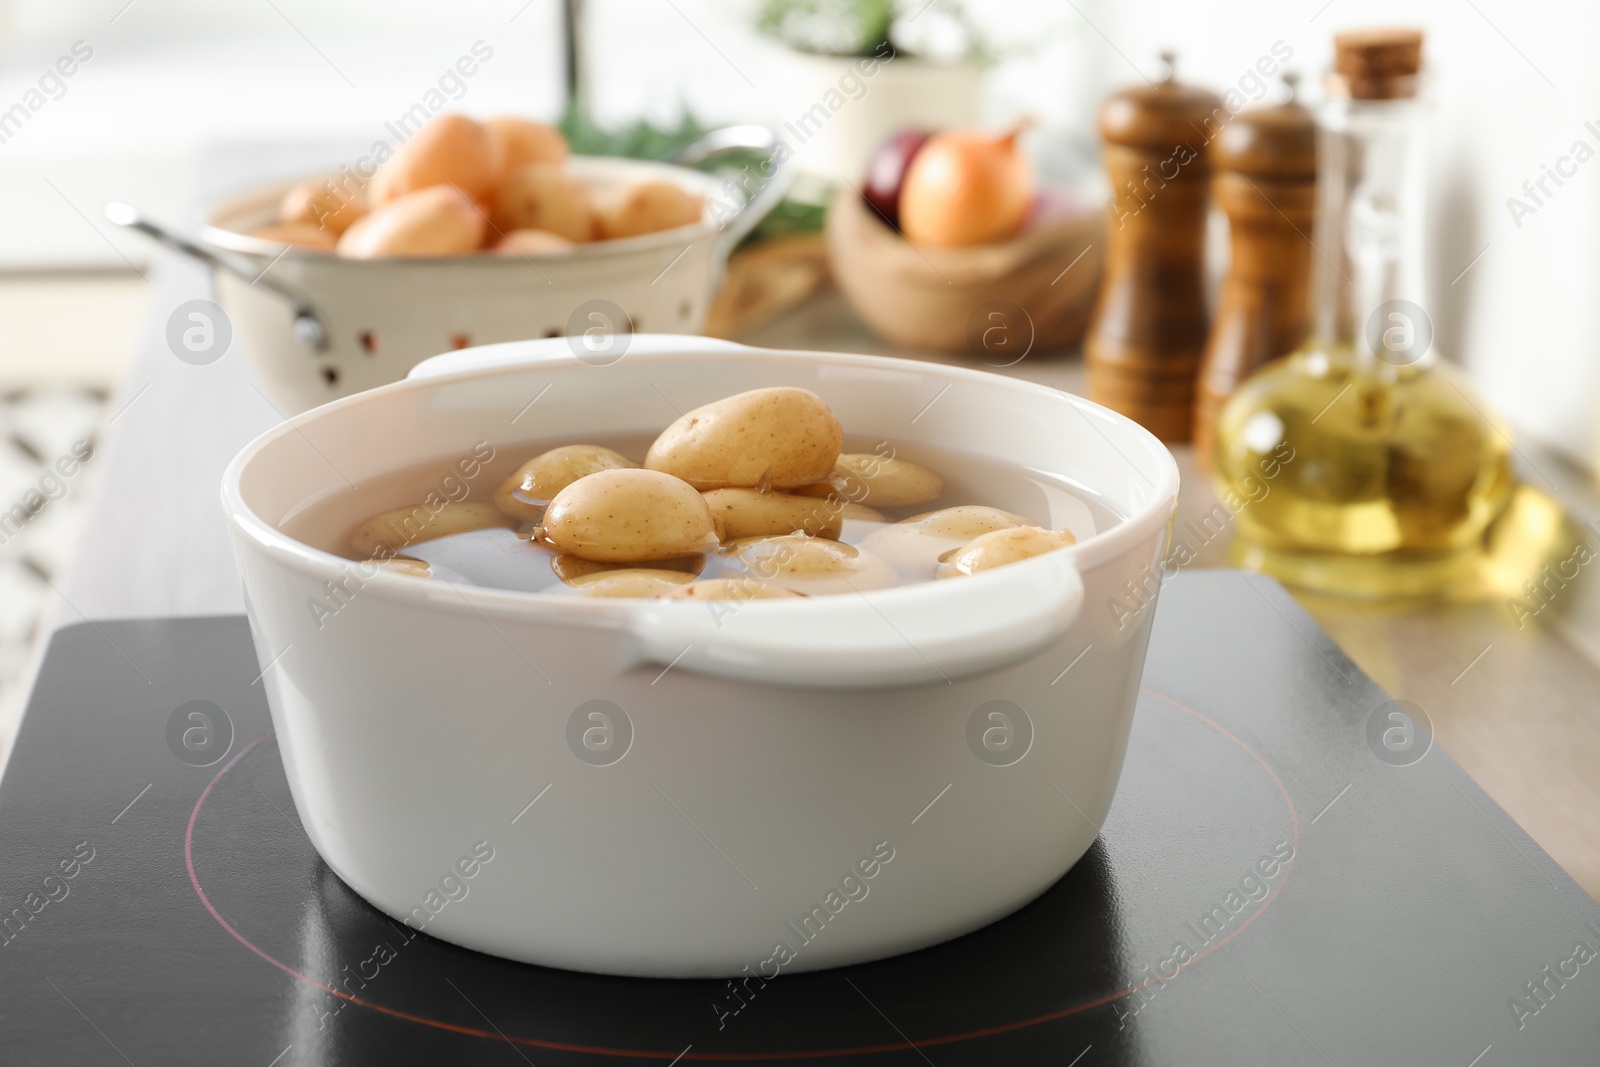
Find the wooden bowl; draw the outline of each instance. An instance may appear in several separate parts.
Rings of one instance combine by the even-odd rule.
[[[1016,360],[1028,352],[1061,349],[1078,344],[1085,330],[1100,281],[1105,212],[1071,207],[1057,194],[1046,194],[1022,232],[1011,240],[967,248],[926,248],[913,245],[893,229],[846,184],[829,205],[826,228],[830,264],[838,286],[857,314],[884,340],[907,348]]]

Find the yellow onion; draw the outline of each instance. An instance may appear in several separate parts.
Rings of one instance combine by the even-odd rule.
[[[1027,119],[1000,134],[977,130],[951,130],[933,136],[914,157],[902,189],[899,208],[902,233],[914,243],[942,247],[970,246],[1000,240],[1013,235],[1020,227],[1032,203],[1035,185],[1031,164],[1018,150],[1017,139],[1031,122]]]

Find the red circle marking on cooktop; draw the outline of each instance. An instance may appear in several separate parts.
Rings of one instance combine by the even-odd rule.
[[[803,1051],[698,1053],[593,1046],[526,1037],[517,1037],[420,1016],[369,1001],[325,985],[274,958],[245,938],[221,916],[200,885],[191,855],[194,825],[211,790],[237,763],[273,734],[269,731],[241,750],[219,770],[202,792],[190,816],[185,837],[185,859],[193,888],[210,915],[235,939],[261,959],[305,983],[343,1000],[396,1018],[460,1034],[546,1049],[605,1056],[672,1061],[773,1061],[836,1058],[906,1051],[982,1038],[1040,1025],[1116,1001],[1148,988],[1157,977],[1095,999],[1022,1020],[983,1028],[911,1041]],[[1284,799],[1291,817],[1293,856],[1285,866],[1284,876],[1257,910],[1229,934],[1178,966],[1178,972],[1194,965],[1234,939],[1261,916],[1286,886],[1298,854],[1299,826],[1297,809],[1277,773],[1250,745],[1212,719],[1178,701],[1143,686],[1140,691],[1198,719],[1236,744],[1265,770]]]

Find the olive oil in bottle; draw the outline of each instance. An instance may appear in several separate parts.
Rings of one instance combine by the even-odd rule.
[[[1212,461],[1219,488],[1249,502],[1237,516],[1236,561],[1297,586],[1366,597],[1443,592],[1469,579],[1489,523],[1505,508],[1513,492],[1509,438],[1461,376],[1437,360],[1424,300],[1422,103],[1416,98],[1423,36],[1417,31],[1387,30],[1339,35],[1331,96],[1320,116],[1316,243],[1319,282],[1312,339],[1295,352],[1263,367],[1236,391],[1218,417]]]

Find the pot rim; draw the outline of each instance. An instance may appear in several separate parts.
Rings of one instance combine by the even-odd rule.
[[[296,541],[252,510],[243,498],[240,483],[245,469],[269,444],[291,433],[301,433],[308,421],[362,405],[383,404],[391,396],[443,387],[458,382],[519,373],[532,365],[581,364],[562,339],[489,344],[444,355],[459,360],[498,349],[529,348],[528,358],[413,377],[333,400],[262,433],[230,460],[221,480],[221,502],[231,528],[277,562],[316,578],[339,577],[363,563]],[[917,367],[951,379],[1059,400],[1085,418],[1104,418],[1131,428],[1156,462],[1157,476],[1146,504],[1116,524],[1069,547],[961,579],[959,585],[969,588],[1019,586],[1025,577],[1065,567],[1079,573],[1115,557],[1169,525],[1176,506],[1180,475],[1173,455],[1153,434],[1129,418],[1064,390],[973,369],[916,361]],[[613,629],[662,610],[705,611],[704,602],[546,596],[482,586],[422,581],[378,568],[372,578],[362,574],[363,588],[385,599],[455,614],[523,621],[553,621]],[[640,334],[632,340],[644,353],[743,362],[755,358],[868,369],[904,370],[906,359],[804,350],[760,349],[697,336]],[[955,583],[931,581],[860,592],[870,604],[910,606],[947,594]],[[837,596],[800,599],[738,601],[740,613],[781,613],[800,622],[808,613],[824,613]]]

